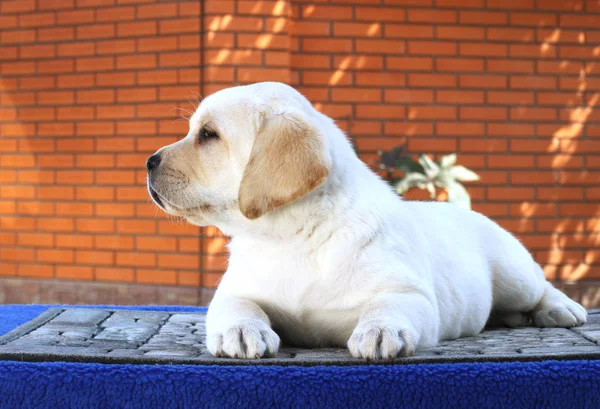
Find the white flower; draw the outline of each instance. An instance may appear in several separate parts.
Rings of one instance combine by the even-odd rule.
[[[470,208],[471,204],[470,196],[464,186],[458,181],[475,181],[480,179],[477,174],[463,166],[455,165],[456,161],[456,154],[451,154],[442,157],[438,166],[428,155],[420,155],[419,162],[424,169],[424,173],[416,172],[407,173],[396,185],[396,191],[401,195],[412,187],[416,187],[428,190],[433,200],[436,196],[436,187],[442,188],[446,190],[448,194],[448,201],[456,204],[462,207]]]

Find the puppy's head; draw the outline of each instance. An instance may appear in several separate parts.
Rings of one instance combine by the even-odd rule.
[[[224,89],[204,99],[190,120],[189,132],[185,138],[158,151],[147,160],[148,190],[155,203],[168,213],[185,217],[194,224],[203,225],[212,224],[227,212],[240,212],[248,219],[256,219],[275,209],[290,204],[323,184],[329,173],[331,161],[319,124],[320,116],[302,95],[289,86],[279,83],[259,83],[253,85]]]

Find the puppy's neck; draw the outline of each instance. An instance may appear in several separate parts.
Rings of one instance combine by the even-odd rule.
[[[297,201],[269,213],[256,220],[248,220],[237,210],[231,210],[226,219],[216,225],[220,230],[236,239],[260,240],[275,246],[285,242],[293,246],[302,244],[305,249],[321,246],[334,236],[346,226],[350,225],[349,220],[361,220],[369,213],[381,213],[378,204],[383,195],[393,195],[389,186],[370,170],[355,156],[340,158],[335,164],[325,184]]]

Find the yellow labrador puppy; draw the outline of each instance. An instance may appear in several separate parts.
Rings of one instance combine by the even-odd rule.
[[[542,270],[516,238],[483,215],[445,203],[403,202],[391,188],[358,159],[344,134],[330,118],[318,112],[300,93],[285,84],[268,82],[222,90],[204,99],[190,120],[187,137],[161,149],[147,160],[149,194],[160,208],[200,226],[215,225],[231,237],[229,266],[209,307],[207,322],[207,347],[213,355],[255,359],[277,353],[281,339],[291,344],[306,347],[347,346],[353,356],[368,359],[388,359],[412,354],[416,348],[436,345],[438,341],[480,333],[492,313],[508,326],[526,325],[530,316],[535,327],[573,327],[586,322],[586,310],[546,282]]]

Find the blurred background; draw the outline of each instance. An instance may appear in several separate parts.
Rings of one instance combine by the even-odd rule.
[[[473,209],[488,215],[519,237],[544,267],[547,277],[589,308],[599,304],[600,250],[600,111],[600,2],[596,0],[282,0],[271,1],[31,0],[0,0],[0,303],[207,304],[226,264],[225,239],[215,228],[201,229],[168,218],[151,204],[145,189],[145,158],[162,146],[176,141],[187,133],[186,117],[203,96],[232,85],[269,80],[286,82],[298,88],[319,110],[332,117],[352,137],[363,160],[387,178],[399,169],[382,169],[379,152],[401,147],[403,155],[429,154],[434,159],[456,152],[458,163],[478,174],[481,180],[466,183]],[[415,187],[407,192],[407,198],[428,199],[430,194]]]

